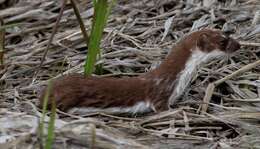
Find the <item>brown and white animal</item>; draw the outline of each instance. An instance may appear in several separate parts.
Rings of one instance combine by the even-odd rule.
[[[225,35],[219,30],[204,29],[199,31],[194,32],[179,41],[158,68],[137,77],[123,78],[102,78],[91,76],[86,77],[80,74],[74,74],[65,76],[53,81],[52,89],[50,93],[49,100],[54,100],[58,108],[64,111],[70,110],[71,111],[83,113],[92,112],[105,112],[117,114],[126,113],[134,114],[155,111],[167,110],[170,105],[175,103],[180,98],[191,81],[192,75],[202,63],[204,63],[214,58],[224,56],[239,49],[240,47],[239,43],[233,39]],[[42,93],[40,100],[43,105],[43,99],[46,89]]]

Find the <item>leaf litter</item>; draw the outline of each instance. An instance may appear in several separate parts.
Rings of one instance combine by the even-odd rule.
[[[96,113],[85,115],[74,115],[59,111],[55,124],[55,139],[54,148],[140,148],[259,148],[260,131],[259,127],[260,113],[260,19],[259,14],[260,2],[256,0],[184,0],[180,1],[168,0],[155,1],[143,0],[120,0],[114,7],[105,30],[102,45],[102,57],[96,64],[102,64],[105,72],[101,77],[114,76],[135,76],[150,70],[159,65],[174,44],[187,33],[206,27],[217,28],[230,32],[242,45],[242,49],[224,59],[214,60],[204,65],[193,77],[193,82],[176,109],[140,117],[129,117],[115,116],[103,113]],[[61,2],[56,0],[39,0],[35,1],[27,0],[0,0],[0,16],[9,27],[6,27],[4,62],[4,67],[0,71],[0,104],[0,148],[39,148],[39,141],[37,137],[38,124],[41,114],[38,104],[37,93],[51,78],[55,78],[68,73],[82,73],[87,48],[83,39],[78,22],[71,6],[68,2],[51,46],[43,65],[38,74],[34,77],[34,72],[40,64],[40,60],[46,47],[61,6]],[[91,1],[78,1],[78,6],[88,32],[89,31],[93,14],[93,9]],[[45,117],[47,122],[50,117]]]

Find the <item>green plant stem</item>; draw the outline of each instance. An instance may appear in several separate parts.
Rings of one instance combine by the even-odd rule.
[[[49,95],[52,87],[52,82],[49,82],[45,93],[44,98],[42,109],[42,116],[40,120],[39,129],[39,138],[41,142],[42,147],[43,146],[44,138],[43,140],[44,136],[44,125],[45,117],[47,113],[47,108],[49,99]]]
[[[48,132],[47,139],[45,145],[45,149],[52,149],[52,145],[54,140],[55,134],[55,121],[56,111],[56,107],[55,100],[52,100],[51,112],[50,119],[48,125]]]
[[[88,47],[88,57],[87,55],[84,71],[85,75],[90,75],[93,73],[95,64],[97,57],[97,56],[100,52],[100,44],[102,36],[103,31],[106,24],[108,11],[108,1],[106,0],[95,0],[93,1],[94,7],[94,16],[91,31]]]

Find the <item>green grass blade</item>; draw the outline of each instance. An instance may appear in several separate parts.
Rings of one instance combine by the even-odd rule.
[[[85,67],[84,71],[85,75],[91,75],[94,70],[94,68],[98,53],[100,53],[100,44],[102,36],[103,31],[106,24],[107,19],[108,7],[108,0],[95,0],[93,1],[94,5],[94,15],[91,32],[88,47],[88,55],[86,59]]]
[[[93,124],[90,125],[91,131],[91,139],[90,148],[93,149],[95,148],[95,145],[97,141],[96,140],[96,126]]]
[[[3,30],[11,28],[20,26],[21,25],[23,24],[21,23],[11,23],[13,24],[8,24],[0,26],[0,30]]]
[[[96,8],[97,0],[93,0],[93,4],[94,10]]]
[[[45,147],[45,149],[52,149],[52,145],[54,140],[55,134],[55,123],[56,109],[56,105],[54,99],[52,102],[51,112],[50,119],[48,125],[48,133],[46,142]]]
[[[110,13],[112,8],[115,4],[117,0],[110,0],[113,1],[109,4],[107,13],[105,19],[106,20],[108,20],[108,17]]]
[[[47,113],[47,107],[49,99],[49,96],[52,84],[50,83],[52,82],[49,82],[45,93],[44,98],[42,110],[42,115],[39,126],[39,132],[38,130],[39,136],[39,138],[41,142],[41,145],[44,141],[43,142],[44,138],[43,140],[44,136],[44,123],[45,117]]]

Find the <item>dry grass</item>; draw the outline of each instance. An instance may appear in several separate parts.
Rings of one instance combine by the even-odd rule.
[[[238,39],[244,46],[233,55],[225,59],[212,61],[199,70],[194,77],[192,85],[186,93],[178,108],[154,115],[134,118],[113,116],[102,113],[95,113],[87,116],[75,115],[59,112],[55,127],[56,131],[55,148],[84,148],[88,147],[105,148],[235,148],[260,148],[260,131],[259,127],[260,115],[260,68],[259,64],[260,54],[260,0],[238,0],[216,1],[211,7],[210,0],[203,0],[204,4],[198,0],[185,0],[181,1],[169,0],[119,0],[112,12],[108,22],[102,44],[103,50],[103,58],[97,63],[102,63],[106,72],[104,76],[130,76],[137,75],[146,71],[157,65],[165,56],[174,43],[186,33],[205,27],[215,27],[230,31],[235,31],[234,37]],[[27,0],[0,0],[0,18],[4,18],[5,23],[14,24],[6,30],[5,67],[0,70],[0,148],[16,147],[21,148],[39,148],[39,143],[35,136],[41,114],[36,106],[38,102],[37,92],[49,79],[58,77],[64,73],[82,72],[86,53],[86,47],[72,8],[68,3],[58,29],[44,63],[37,76],[34,75],[47,44],[61,4],[58,0],[39,0],[35,1]],[[81,14],[87,29],[90,28],[93,11],[91,2],[82,1],[80,7]],[[206,90],[207,86],[213,82],[218,83],[213,90]],[[253,62],[255,65],[249,69]]]

